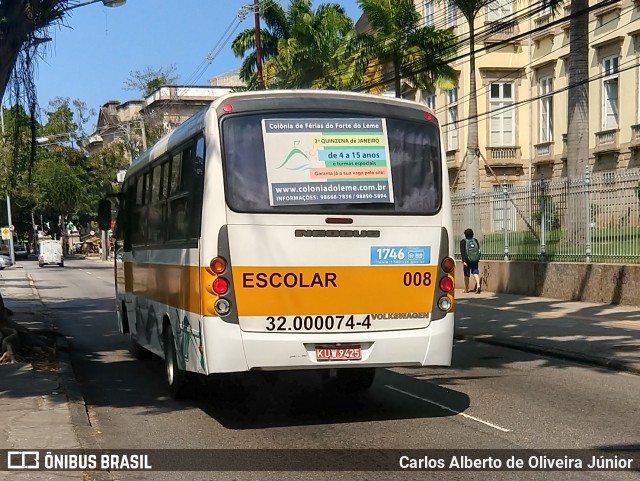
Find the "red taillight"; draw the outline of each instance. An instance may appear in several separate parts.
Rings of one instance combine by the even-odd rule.
[[[441,266],[443,270],[447,273],[450,273],[454,271],[455,267],[455,261],[454,259],[450,257],[445,257],[441,262]]]
[[[225,104],[223,107],[224,112],[229,113],[231,113],[233,110],[233,106],[230,104]]]
[[[426,114],[425,112],[425,119],[430,122],[431,120],[432,122],[433,116],[432,114],[427,112]]]
[[[227,293],[229,288],[229,282],[224,278],[219,277],[214,280],[212,284],[212,288],[215,294],[219,295],[223,295]]]
[[[224,272],[226,269],[226,262],[223,258],[217,257],[216,257],[211,260],[210,264],[210,268],[212,272],[216,274],[220,274]]]
[[[439,282],[439,286],[442,291],[446,293],[447,293],[453,290],[454,286],[454,281],[451,277],[448,276],[442,277]]]

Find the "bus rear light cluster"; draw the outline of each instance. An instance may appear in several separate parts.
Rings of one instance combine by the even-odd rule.
[[[223,258],[219,257],[214,257],[210,262],[210,268],[213,273],[217,274],[221,274],[225,271],[227,267],[227,263],[226,262]]]
[[[441,267],[444,271],[444,272],[448,274],[453,272],[455,269],[455,261],[453,258],[449,257],[445,257],[441,262]]]
[[[439,287],[443,292],[447,293],[451,292],[454,288],[454,281],[452,277],[447,275],[447,276],[441,278],[439,282]]]
[[[447,312],[452,309],[453,304],[452,299],[447,296],[443,296],[438,299],[438,305],[439,309],[445,312]]]
[[[218,295],[223,295],[227,293],[229,289],[229,283],[226,279],[221,277],[218,277],[213,281],[212,286],[213,292]]]
[[[231,308],[231,304],[230,303],[227,299],[221,298],[214,303],[214,308],[217,313],[222,316],[226,315],[230,312]]]

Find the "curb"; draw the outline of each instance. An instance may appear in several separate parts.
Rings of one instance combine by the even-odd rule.
[[[73,370],[69,353],[69,344],[67,338],[56,332],[55,350],[58,367],[58,377],[67,398],[72,428],[82,449],[99,450],[101,449],[95,436],[85,401]],[[41,305],[39,314],[57,331],[44,304],[31,274],[27,273],[27,279],[33,296]],[[113,479],[108,472],[100,471],[84,471],[83,480],[92,481],[112,481]]]
[[[454,340],[469,340],[482,343],[515,349],[535,354],[542,354],[547,356],[576,362],[584,364],[593,365],[612,370],[625,372],[640,376],[640,367],[623,361],[605,358],[579,353],[567,351],[551,347],[546,347],[513,340],[498,339],[481,335],[455,334]]]

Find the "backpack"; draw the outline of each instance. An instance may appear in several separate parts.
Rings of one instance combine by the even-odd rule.
[[[481,256],[481,253],[477,239],[466,239],[466,249],[467,257],[469,261],[475,263],[479,261]]]

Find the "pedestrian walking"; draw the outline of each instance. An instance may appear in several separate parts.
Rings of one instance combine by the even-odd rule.
[[[470,277],[472,273],[475,280],[475,287],[474,291],[479,294],[481,291],[481,279],[479,273],[479,263],[481,256],[480,244],[477,239],[474,238],[474,233],[472,229],[469,228],[464,231],[465,238],[460,241],[460,250],[463,263],[464,278],[465,292],[470,292],[469,287]]]

